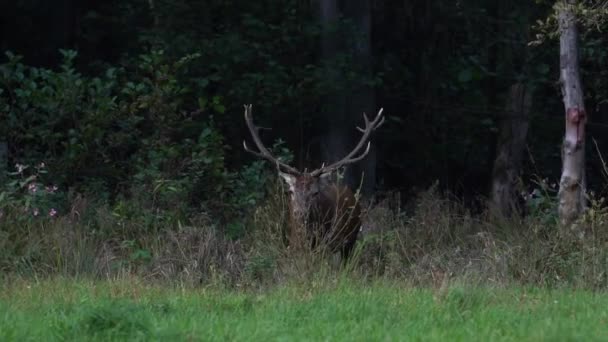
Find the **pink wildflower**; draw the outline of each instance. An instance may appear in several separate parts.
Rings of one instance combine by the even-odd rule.
[[[33,216],[38,216],[39,214],[39,209],[37,208],[36,207],[33,211]]]
[[[58,212],[53,208],[49,211],[49,215],[50,217],[54,217],[56,216]]]
[[[36,183],[30,183],[28,186],[28,191],[30,191],[32,193],[36,193],[37,191],[37,187]]]
[[[56,192],[58,189],[58,188],[55,184],[54,186],[50,187],[52,186],[46,186],[45,188],[46,192],[51,193],[51,194]]]

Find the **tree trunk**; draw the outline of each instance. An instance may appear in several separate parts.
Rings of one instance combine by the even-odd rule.
[[[586,188],[585,179],[585,125],[587,120],[583,97],[583,91],[579,73],[578,35],[574,10],[575,0],[561,1],[558,15],[560,35],[560,79],[565,111],[565,134],[562,149],[562,172],[560,182],[558,211],[561,225],[568,227],[572,225],[585,209],[585,192]]]
[[[354,129],[352,120],[347,111],[346,100],[346,93],[342,88],[344,84],[343,76],[338,69],[332,66],[333,62],[338,52],[342,50],[341,43],[335,30],[339,17],[340,13],[337,0],[318,0],[319,17],[323,31],[321,39],[321,62],[326,64],[325,76],[328,83],[338,87],[336,91],[326,95],[325,100],[326,107],[324,109],[328,130],[324,136],[322,152],[325,163],[332,163],[344,157],[348,152],[351,135],[347,129]],[[355,183],[353,176],[352,168],[347,168],[343,181],[348,185],[352,187]]]
[[[513,215],[521,214],[521,209],[518,204],[518,189],[517,185],[521,169],[523,156],[529,123],[529,115],[531,107],[531,96],[530,92],[523,84],[517,83],[512,86],[507,107],[508,116],[503,119],[499,129],[499,133],[492,175],[490,208],[493,213],[500,217],[510,217]]]
[[[354,49],[355,53],[354,57],[356,64],[365,77],[371,77],[373,73],[371,38],[372,16],[370,0],[348,0],[345,6],[345,14],[352,19],[355,24],[357,32]],[[368,156],[356,166],[356,181],[360,181],[360,177],[363,177],[361,184],[363,197],[368,197],[372,195],[376,184],[376,145],[372,136],[372,144]],[[350,115],[356,115],[360,118],[364,112],[371,116],[376,115],[374,87],[367,85],[363,85],[359,89],[355,89],[351,98],[348,108]]]

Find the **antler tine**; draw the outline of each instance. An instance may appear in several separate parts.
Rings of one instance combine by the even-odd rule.
[[[360,131],[364,133],[367,128],[370,124],[373,126],[373,130],[377,129],[378,128],[384,124],[385,118],[386,117],[382,116],[383,108],[381,108],[376,116],[373,121],[369,120],[366,113],[363,114],[365,123],[365,128],[363,129],[359,127],[356,128]]]
[[[245,106],[245,112],[244,114],[245,120],[254,142],[259,151],[259,152],[250,149],[244,139],[243,146],[246,151],[255,155],[259,157],[264,158],[275,164],[278,168],[282,168],[284,171],[295,174],[301,174],[298,170],[282,162],[272,155],[268,149],[264,145],[261,140],[259,136],[259,130],[260,128],[254,125],[251,112],[252,105],[250,104]]]
[[[383,108],[381,108],[375,118],[371,122],[365,113],[363,114],[365,123],[364,129],[357,127],[357,129],[363,133],[358,143],[348,155],[342,159],[326,167],[324,165],[320,168],[310,173],[314,176],[334,170],[344,165],[357,162],[363,159],[369,152],[372,143],[368,141],[370,134],[384,123],[384,117],[382,116]],[[364,145],[367,141],[367,147],[363,152],[359,154],[360,150]]]

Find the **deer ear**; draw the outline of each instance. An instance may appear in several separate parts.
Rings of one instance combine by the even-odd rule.
[[[281,172],[279,172],[279,174],[287,184],[289,187],[290,191],[294,192],[296,180],[296,177],[293,175],[287,173]]]

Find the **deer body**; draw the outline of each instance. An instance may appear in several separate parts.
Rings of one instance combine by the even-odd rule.
[[[362,160],[367,154],[370,148],[369,137],[372,131],[383,125],[382,108],[371,122],[364,113],[365,125],[364,129],[359,129],[363,134],[359,142],[346,157],[328,166],[323,165],[319,168],[311,172],[302,172],[282,162],[272,155],[262,142],[258,134],[259,128],[253,124],[250,104],[245,109],[245,119],[254,141],[259,151],[250,150],[245,142],[243,143],[246,151],[273,162],[279,170],[279,174],[289,188],[290,236],[298,232],[303,232],[310,239],[311,247],[315,248],[320,242],[332,251],[341,251],[343,259],[349,256],[355,244],[361,224],[361,209],[356,195],[347,187],[330,180],[332,174],[338,169],[346,165]],[[367,146],[365,150],[361,151],[367,141]]]
[[[302,176],[298,178],[289,174],[280,173],[289,187],[290,231],[292,235],[302,231],[308,237],[312,248],[317,247],[320,243],[326,246],[333,252],[340,251],[343,258],[347,258],[354,247],[361,225],[361,207],[355,195],[348,187],[327,181],[327,177],[320,177]]]

